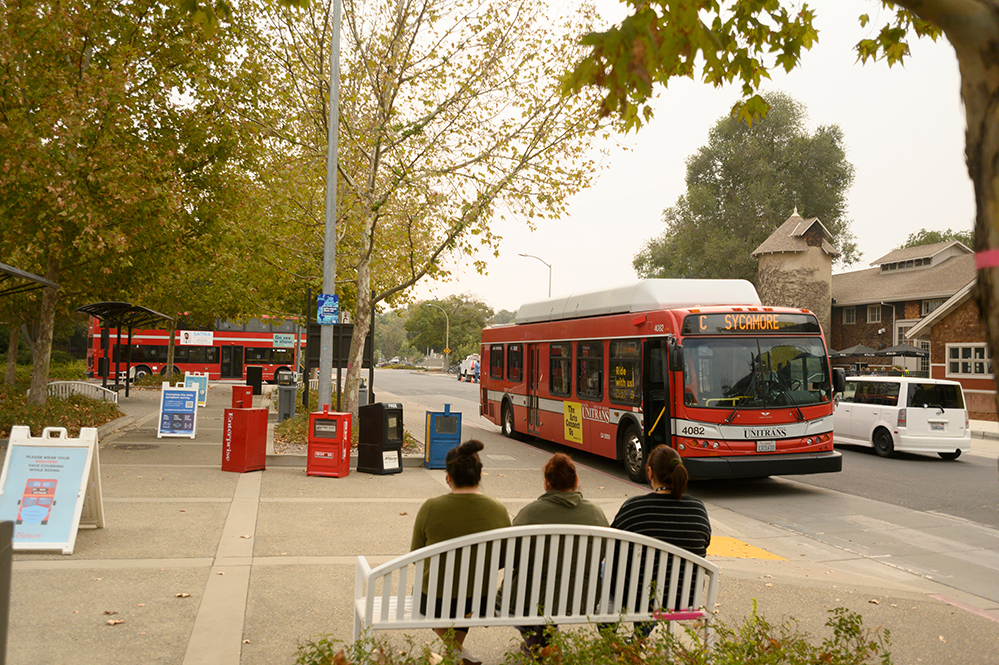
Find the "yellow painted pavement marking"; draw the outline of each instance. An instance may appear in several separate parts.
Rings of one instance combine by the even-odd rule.
[[[709,545],[707,553],[710,555],[734,558],[745,558],[771,560],[777,560],[782,561],[786,559],[761,549],[748,544],[735,538],[713,536]]]

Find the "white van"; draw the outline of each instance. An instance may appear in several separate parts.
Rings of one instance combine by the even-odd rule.
[[[844,392],[835,398],[834,419],[834,443],[872,446],[877,454],[883,457],[891,456],[894,451],[928,453],[938,453],[943,459],[954,460],[971,447],[969,417],[961,384],[953,381],[907,377],[872,377],[846,377]]]

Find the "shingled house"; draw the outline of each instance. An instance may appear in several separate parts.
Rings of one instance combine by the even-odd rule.
[[[832,275],[832,318],[826,342],[835,350],[862,344],[877,349],[907,343],[929,352],[927,358],[864,358],[872,370],[882,366],[895,366],[935,378],[958,380],[963,384],[971,417],[995,419],[995,391],[984,327],[980,322],[977,305],[971,297],[976,275],[973,252],[958,240],[895,250],[872,262],[870,269]]]

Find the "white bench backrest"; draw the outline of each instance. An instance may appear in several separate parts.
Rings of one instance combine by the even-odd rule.
[[[356,597],[365,599],[365,616],[375,623],[404,621],[407,595],[413,598],[414,618],[418,611],[425,569],[429,571],[427,613],[431,613],[439,597],[443,603],[442,618],[450,616],[451,599],[475,598],[470,619],[497,617],[496,623],[518,623],[509,617],[533,617],[558,623],[559,617],[585,617],[601,621],[647,617],[651,613],[705,609],[712,612],[717,589],[718,566],[685,550],[649,537],[609,528],[571,525],[537,525],[505,528],[473,534],[420,549],[368,571],[365,557],[359,557]],[[459,602],[457,619],[465,614],[464,602]],[[479,598],[484,599],[485,615],[480,612]],[[372,616],[377,606],[380,616]]]

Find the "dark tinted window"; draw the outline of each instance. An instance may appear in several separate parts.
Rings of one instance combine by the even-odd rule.
[[[491,379],[502,380],[504,377],[504,349],[502,344],[496,344],[490,346],[489,361],[489,375]]]
[[[603,376],[603,343],[598,341],[577,343],[577,396],[582,399],[597,401],[602,400]]]
[[[963,395],[960,386],[948,384],[924,383],[910,383],[908,387],[908,406],[914,408],[929,408],[964,409]]]
[[[507,351],[507,377],[509,381],[516,382],[521,382],[523,377],[523,344],[509,344]]]
[[[550,345],[549,391],[552,395],[569,396],[571,392],[572,357],[571,352],[571,344],[564,343]]]
[[[630,405],[638,405],[641,401],[641,343],[637,340],[611,341],[609,347],[609,369],[608,392],[610,401]]]

